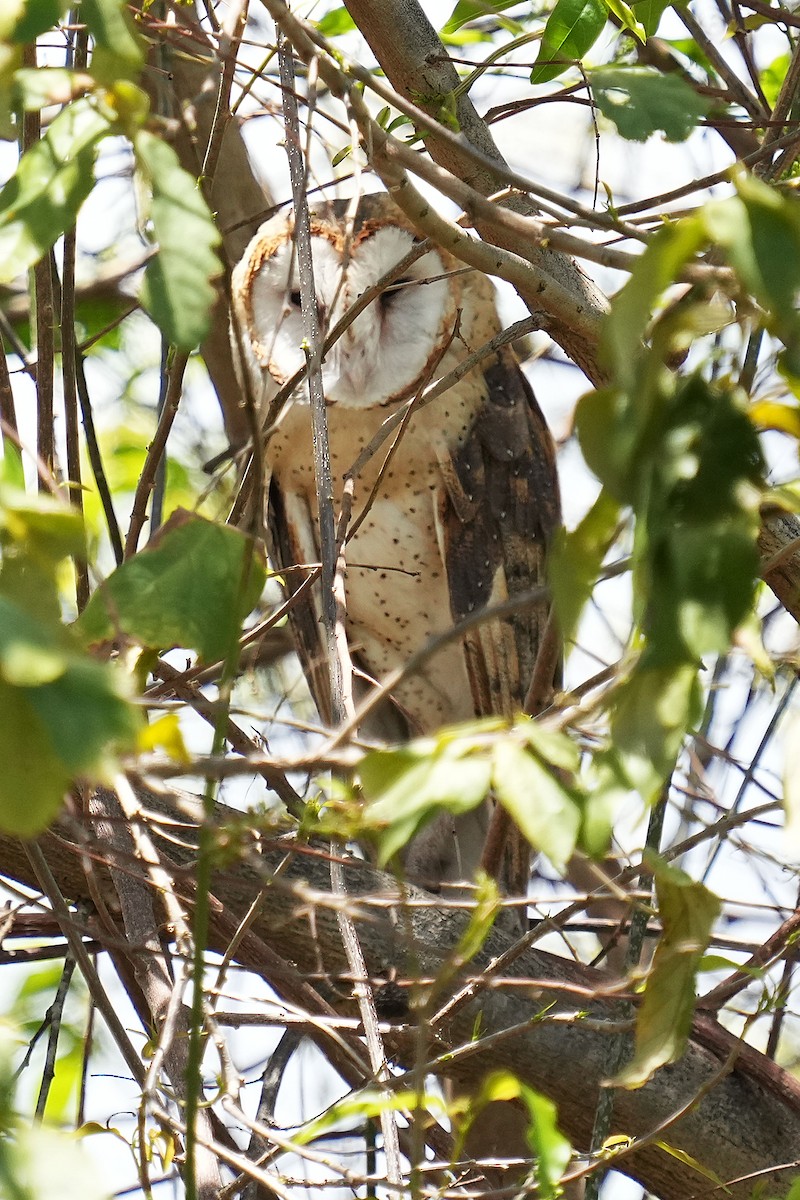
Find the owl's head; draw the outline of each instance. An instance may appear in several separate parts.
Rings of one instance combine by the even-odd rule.
[[[446,254],[433,250],[420,257],[378,295],[342,334],[323,360],[323,381],[327,402],[348,407],[370,407],[405,398],[413,392],[452,335],[459,303],[460,279],[451,273],[455,264]],[[239,325],[247,370],[256,395],[268,398],[304,365],[303,330],[293,214],[275,216],[261,226],[232,275],[233,310]],[[311,214],[312,255],[317,306],[323,338],[361,297],[408,255],[417,240],[414,229],[385,193],[363,197],[351,229],[345,220],[349,202],[333,200],[313,207]]]

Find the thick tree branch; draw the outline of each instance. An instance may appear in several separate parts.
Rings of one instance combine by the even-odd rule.
[[[163,109],[171,139],[182,166],[195,177],[201,176],[208,146],[213,141],[214,156],[213,173],[207,183],[207,196],[223,236],[224,254],[229,267],[234,264],[268,212],[272,201],[252,169],[239,125],[224,105],[221,111],[218,104],[223,80],[223,67],[192,9],[182,5],[173,10],[176,23],[169,28],[169,41],[161,39],[158,46],[167,54],[167,64],[153,63],[143,81],[148,88],[155,111]],[[228,435],[233,444],[241,444],[250,437],[250,428],[234,369],[228,333],[229,312],[225,286],[219,285],[209,334],[200,348],[221,405]]]
[[[420,104],[435,116],[451,95],[456,94],[456,116],[463,139],[487,158],[505,164],[485,123],[480,119],[468,95],[458,93],[460,79],[440,39],[416,0],[348,0],[347,7],[392,85],[403,96]],[[599,316],[605,309],[605,298],[569,256],[547,248],[533,248],[510,229],[490,226],[479,220],[475,228],[487,241],[529,259],[548,278],[573,296],[576,313]],[[426,146],[435,162],[488,197],[504,186],[488,167],[481,169],[449,139],[445,140],[433,136],[426,138]],[[587,338],[583,327],[577,337],[575,329],[545,311],[546,326],[553,337],[594,382],[600,382],[604,375],[597,361],[597,342]]]
[[[244,863],[217,872],[212,890],[224,899],[225,909],[212,924],[213,948],[224,952],[229,921],[241,919],[261,892],[264,898],[251,927],[254,938],[241,944],[237,956],[244,967],[269,977],[253,948],[262,944],[335,996],[339,1010],[354,1015],[353,989],[338,927],[336,904],[347,903],[358,930],[370,978],[375,982],[378,1006],[396,1013],[408,996],[402,983],[413,976],[436,977],[464,927],[464,912],[436,906],[408,906],[397,925],[388,916],[395,881],[358,861],[347,864],[349,898],[334,900],[330,892],[328,864],[323,854],[285,843],[265,844]],[[617,1029],[614,1002],[586,999],[604,989],[608,976],[534,948],[522,955],[504,977],[481,989],[470,1003],[451,1009],[446,1023],[432,1027],[430,1053],[448,1056],[440,1069],[459,1086],[474,1090],[486,1070],[505,1067],[558,1102],[561,1125],[578,1146],[588,1144],[598,1088],[603,1078],[608,1036]],[[649,1136],[713,1082],[708,1094],[665,1132],[663,1140],[701,1163],[727,1182],[758,1172],[771,1195],[786,1192],[791,1172],[776,1170],[782,1164],[794,1164],[800,1142],[800,1084],[707,1017],[701,1017],[685,1056],[637,1092],[620,1091],[615,1109],[615,1130],[637,1139]],[[709,1191],[708,1182],[691,1167],[660,1149],[655,1140],[626,1154],[618,1166],[665,1200],[677,1200]],[[40,843],[65,895],[85,897],[86,885],[78,852],[66,838],[50,834]],[[20,882],[32,883],[30,867],[16,840],[0,837],[0,872]],[[409,1015],[386,1038],[387,1047],[401,1065],[413,1066],[417,1033]],[[492,958],[507,949],[511,939],[497,930],[466,972],[474,978],[490,969]],[[191,903],[191,852],[185,852],[186,886],[179,864],[172,869],[178,893]],[[217,806],[215,824],[242,817]],[[733,1184],[731,1195],[749,1197],[752,1183]],[[148,806],[175,811],[165,800],[148,797]],[[480,1011],[481,1041],[472,1040]],[[176,855],[174,843],[159,853]],[[735,1051],[733,1069],[724,1070]]]

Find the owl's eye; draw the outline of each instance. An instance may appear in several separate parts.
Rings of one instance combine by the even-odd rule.
[[[404,294],[404,288],[412,282],[411,277],[402,277],[389,284],[379,297],[379,302],[382,308],[386,311]]]
[[[301,294],[300,290],[293,290],[290,294],[289,298],[292,306],[296,308],[301,308]]]

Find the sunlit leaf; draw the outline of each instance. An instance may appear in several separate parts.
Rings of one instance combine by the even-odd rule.
[[[82,1200],[109,1200],[116,1188],[106,1175],[93,1165],[92,1159],[78,1141],[65,1132],[46,1125],[32,1124],[18,1128],[15,1134],[5,1139],[3,1152],[0,1156],[0,1194],[15,1200]]]
[[[580,616],[594,589],[604,558],[610,547],[619,521],[619,505],[606,490],[602,489],[593,506],[573,532],[560,532],[549,557],[549,580],[554,606],[562,636],[567,645],[574,639]]]
[[[161,749],[176,762],[188,763],[192,760],[182,735],[179,715],[175,713],[168,713],[160,718],[142,727],[137,738],[137,744],[140,750],[144,752]]]
[[[76,626],[86,642],[93,643],[124,634],[143,645],[158,648],[178,646],[195,648],[205,661],[225,659],[237,639],[243,619],[252,610],[262,590],[266,574],[262,557],[250,539],[235,529],[181,511],[173,515],[153,543],[117,568],[93,595]]]
[[[519,737],[545,762],[563,771],[574,773],[579,769],[581,756],[577,746],[567,735],[557,730],[548,728],[537,721],[522,717],[517,719],[513,727],[514,734]]]
[[[654,1143],[663,1151],[714,1183],[716,1189],[719,1189],[727,1194],[731,1194],[731,1188],[724,1183],[715,1172],[705,1166],[685,1151],[662,1140],[658,1140]]]
[[[605,26],[608,14],[602,0],[558,0],[546,23],[535,64],[530,77],[532,84],[542,84],[559,76],[571,64],[582,59],[597,39]]]
[[[748,417],[759,430],[776,430],[787,434],[800,441],[800,406],[777,403],[773,401],[762,400],[754,403],[748,409]]]
[[[678,75],[663,73],[653,68],[641,67],[610,67],[593,70],[590,74],[593,95],[602,114],[615,124],[621,136],[627,139],[642,142],[658,131],[662,131],[668,141],[679,142],[685,140],[710,109],[710,102]]]
[[[65,646],[56,629],[47,626],[0,592],[0,677],[8,683],[19,687],[40,685],[51,682],[64,674],[68,665],[68,656]]]
[[[615,1086],[634,1088],[642,1086],[658,1068],[676,1060],[683,1054],[690,1031],[695,1002],[695,982],[698,968],[711,936],[714,924],[721,910],[720,900],[700,883],[694,881],[682,871],[656,859],[653,863],[657,901],[663,932],[659,939],[644,991],[644,998],[637,1015],[634,1057],[613,1080]]]
[[[441,31],[444,36],[454,34],[465,24],[484,16],[493,16],[519,4],[519,0],[459,0]]]
[[[209,327],[215,292],[211,282],[220,272],[222,266],[213,248],[219,244],[220,237],[198,183],[180,165],[175,151],[161,139],[143,129],[136,137],[134,144],[138,171],[152,193],[150,215],[159,252],[147,266],[141,295],[142,303],[170,342],[187,350],[193,349],[204,337]]]
[[[446,1110],[441,1095],[424,1093],[407,1090],[388,1092],[366,1087],[361,1091],[351,1094],[329,1106],[325,1112],[296,1134],[294,1140],[299,1145],[307,1145],[338,1125],[355,1117],[363,1119],[380,1117],[384,1112],[411,1112],[422,1108],[441,1116]]]
[[[580,843],[581,848],[592,857],[599,857],[607,852],[615,820],[621,807],[630,798],[631,784],[618,755],[612,747],[606,747],[587,759],[581,779],[581,784],[584,797]]]
[[[65,107],[51,123],[42,139],[34,144],[20,159],[17,169],[0,192],[0,283],[9,283],[39,260],[54,243],[76,220],[80,207],[93,188],[95,155],[99,140],[114,130],[108,118],[87,99],[79,99]]]
[[[500,738],[495,746],[493,784],[499,799],[531,845],[546,855],[557,868],[563,869],[574,851],[581,822],[581,815],[577,794],[564,784],[557,773],[544,765],[537,756],[510,738]]]
[[[121,77],[137,78],[144,62],[143,42],[136,31],[127,4],[122,0],[81,0],[80,14],[94,41],[94,48],[91,64],[93,75],[105,82],[113,82]]]
[[[638,10],[621,0],[603,0],[610,13],[616,17],[622,29],[626,29],[633,33],[642,43],[646,40],[647,34],[645,29],[641,22]]]
[[[645,803],[654,803],[673,770],[686,733],[690,727],[700,719],[702,708],[696,666],[692,663],[669,667],[649,667],[640,663],[632,675],[617,692],[612,713],[612,737],[619,761],[632,786],[637,789]]]
[[[487,757],[460,753],[460,749],[427,738],[395,750],[370,752],[359,765],[360,784],[368,802],[364,814],[365,826],[376,833],[379,843],[379,862],[383,865],[392,859],[425,823],[443,809],[455,815],[474,809],[487,795],[491,778],[491,764]]]
[[[628,282],[614,297],[610,313],[604,325],[603,344],[620,386],[628,386],[634,382],[636,365],[641,356],[643,337],[656,301],[669,285],[675,281],[682,267],[702,245],[705,235],[702,224],[697,219],[689,218],[670,224],[656,233],[639,259]]]
[[[352,18],[344,6],[329,10],[320,20],[314,22],[318,32],[325,37],[335,37],[355,30],[356,26]]]
[[[3,0],[0,10],[0,41],[22,44],[31,42],[54,26],[68,7],[68,0]]]
[[[546,1200],[553,1200],[561,1194],[559,1183],[572,1155],[572,1146],[557,1126],[557,1107],[551,1100],[524,1084],[508,1071],[497,1071],[488,1076],[482,1085],[475,1102],[474,1122],[480,1122],[482,1111],[488,1104],[516,1100],[522,1101],[526,1107],[529,1121],[526,1137],[534,1155],[537,1195]]]
[[[759,76],[761,86],[768,104],[773,107],[783,86],[791,60],[789,53],[785,53],[778,56],[762,69]],[[753,17],[759,14],[748,14]]]
[[[0,828],[21,837],[33,836],[47,826],[59,811],[66,788],[75,776],[104,774],[114,745],[130,745],[138,722],[135,709],[118,693],[112,671],[73,652],[64,670],[52,681],[40,685],[16,686],[0,678],[0,761],[4,762],[0,778]]]
[[[499,890],[496,881],[483,871],[479,870],[472,890],[468,924],[460,936],[452,957],[455,962],[462,963],[468,962],[480,951],[493,926],[501,907]]]
[[[93,89],[95,81],[91,75],[82,71],[76,71],[55,67],[41,67],[17,70],[14,75],[14,91],[21,107],[27,110],[35,110],[51,104],[65,104]]]
[[[736,180],[738,195],[723,201],[711,202],[703,208],[702,218],[710,235],[723,250],[746,290],[752,293],[768,312],[770,323],[785,344],[784,363],[794,376],[800,376],[800,324],[796,304],[800,286],[800,202],[795,196],[782,193],[751,176],[740,175]]]
[[[655,36],[663,14],[670,5],[670,0],[632,0],[632,7],[636,17],[642,24],[646,37]]]

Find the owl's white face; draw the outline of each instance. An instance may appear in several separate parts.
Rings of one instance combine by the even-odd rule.
[[[446,277],[443,261],[433,250],[422,257],[360,314],[326,355],[322,368],[326,402],[356,409],[379,405],[408,396],[423,377],[426,368],[452,333],[456,310],[454,287]],[[234,273],[233,286],[253,385],[259,393],[272,393],[305,365],[299,279],[289,220],[278,216],[262,226]],[[356,234],[343,270],[343,226],[316,216],[312,223],[312,254],[317,304],[323,337],[366,290],[372,287],[413,248],[413,233],[397,224],[372,222]]]

